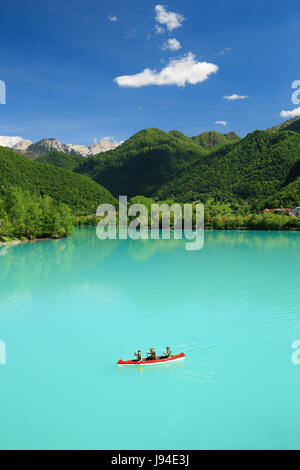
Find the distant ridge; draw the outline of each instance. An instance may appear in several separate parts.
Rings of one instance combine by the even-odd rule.
[[[216,147],[241,140],[241,138],[234,132],[230,132],[226,134],[222,134],[218,132],[214,131],[204,132],[199,135],[191,138],[198,144],[207,150],[217,149]]]
[[[5,146],[30,158],[35,159],[41,156],[46,155],[50,152],[55,151],[61,152],[72,155],[77,155],[85,157],[114,149],[123,143],[123,141],[113,142],[105,138],[88,146],[73,144],[65,144],[55,138],[44,138],[37,142],[33,142],[23,139],[20,137],[14,137],[0,136],[0,146]]]
[[[136,133],[123,143],[113,149],[84,157],[76,152],[76,146],[68,146],[55,139],[43,139],[37,143],[29,145],[38,161],[60,167],[88,177],[85,181],[93,181],[108,189],[115,197],[124,194],[130,198],[139,195],[161,200],[172,200],[180,202],[201,201],[205,203],[212,201],[223,203],[232,202],[237,203],[246,202],[258,207],[266,201],[274,203],[282,201],[293,201],[300,207],[299,183],[295,183],[300,175],[300,117],[286,121],[267,130],[257,130],[242,138],[233,132],[223,134],[215,131],[205,132],[191,138],[176,129],[166,132],[156,128],[144,129]],[[100,146],[92,144],[93,151],[98,152]],[[27,145],[20,141],[17,145],[22,146]],[[271,199],[277,195],[278,199]]]

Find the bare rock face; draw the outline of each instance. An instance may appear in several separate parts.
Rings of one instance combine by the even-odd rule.
[[[87,147],[83,145],[69,144],[64,144],[57,139],[53,138],[46,138],[39,141],[28,146],[25,151],[28,153],[39,155],[44,155],[54,150],[65,153],[69,154],[78,155],[85,157],[114,149],[124,142],[110,142],[109,140],[103,139]]]
[[[69,147],[58,140],[54,138],[46,138],[30,145],[26,150],[26,152],[28,152],[39,155],[44,155],[54,150],[61,152],[68,153],[69,153],[68,148]]]
[[[113,149],[117,147],[123,143],[123,141],[117,142],[112,142],[106,139],[105,139],[100,140],[100,141],[90,145],[89,147],[82,145],[68,144],[67,146],[69,150],[68,154],[69,153],[76,154],[82,155],[80,156],[86,157],[97,154],[102,152],[106,152]]]
[[[15,151],[23,154],[31,158],[35,159],[40,156],[45,155],[54,150],[68,154],[79,155],[86,157],[111,150],[117,147],[123,143],[123,141],[117,142],[112,142],[107,139],[103,139],[87,147],[83,145],[71,144],[65,144],[54,138],[46,138],[34,143],[28,140],[23,139],[20,137],[12,137],[0,136],[0,146],[5,146],[10,147]]]
[[[68,153],[76,155],[80,155],[84,157],[87,157],[89,153],[89,148],[83,145],[69,144],[67,144],[68,149],[69,149]]]
[[[12,149],[17,152],[21,152],[21,153],[26,151],[27,149],[32,143],[31,141],[22,139],[14,145],[13,145]]]
[[[117,142],[112,142],[106,139],[101,139],[100,141],[90,145],[89,148],[89,155],[94,155],[102,152],[106,152],[115,148],[119,146],[123,143],[123,141]]]

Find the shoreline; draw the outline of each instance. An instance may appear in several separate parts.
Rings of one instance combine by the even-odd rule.
[[[290,229],[267,229],[269,230],[254,228],[256,229],[248,228],[240,228],[232,229],[220,228],[216,228],[206,227],[203,231],[214,231],[221,232],[219,231],[232,232],[252,232],[256,231],[261,232],[289,232],[296,233],[300,231],[294,228]],[[29,240],[13,240],[4,242],[0,242],[0,247],[9,246],[17,246],[23,244],[27,244],[40,242],[51,241],[57,241],[66,239],[71,238],[72,234],[68,237],[50,238],[51,237],[42,238],[38,238]],[[79,225],[74,228],[79,229],[85,228],[96,227],[93,225],[88,224],[84,225]],[[170,229],[171,232],[174,232],[174,229]]]
[[[70,237],[51,238],[47,237],[45,238],[38,238],[23,240],[13,240],[4,242],[0,242],[0,247],[3,246],[16,246],[22,244],[27,244],[39,242],[52,241],[56,241],[68,238]]]
[[[4,242],[0,242],[0,246],[4,246],[17,245],[21,244],[23,242],[20,240],[14,240],[12,241]]]

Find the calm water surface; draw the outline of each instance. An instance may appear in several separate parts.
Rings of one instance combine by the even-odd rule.
[[[299,402],[300,368],[292,363],[292,342],[300,337],[299,273],[300,261],[300,233],[260,232],[206,232],[204,249],[198,252],[184,251],[184,241],[177,240],[101,241],[96,238],[94,228],[76,229],[71,239],[0,248],[0,339],[6,343],[7,364],[0,367],[0,448],[37,449],[60,448],[135,449],[261,449],[300,449],[300,409]],[[146,351],[152,345],[160,352],[169,344],[174,352],[186,352],[184,363],[142,368],[116,368],[117,359],[128,359],[138,347]]]

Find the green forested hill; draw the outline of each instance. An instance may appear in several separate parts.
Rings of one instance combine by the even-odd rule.
[[[96,181],[106,186],[114,195],[125,194],[131,197],[137,194],[143,194],[150,197],[161,185],[165,184],[173,177],[175,173],[186,165],[210,153],[212,149],[218,149],[229,143],[239,142],[240,138],[235,133],[221,134],[217,132],[207,132],[195,137],[189,138],[177,130],[173,130],[167,133],[158,129],[145,129],[135,134],[122,145],[116,149],[86,159],[74,170],[79,173],[89,175]]]
[[[296,207],[300,207],[300,177],[299,177],[291,183],[284,187],[266,200],[261,205],[262,208],[268,208],[287,207],[292,208]]]
[[[165,132],[158,129],[145,129],[135,134],[118,148],[86,159],[75,171],[92,177],[96,181],[106,186],[114,195],[125,194],[131,197],[138,194],[151,195],[163,184],[169,181],[175,172],[189,163],[198,159],[207,154],[207,151],[187,137],[177,131]]]
[[[79,175],[69,170],[55,167],[51,165],[30,160],[26,157],[20,155],[5,147],[0,147],[0,191],[4,191],[11,187],[18,187],[23,191],[44,196],[49,196],[59,203],[64,203],[71,208],[74,214],[89,214],[94,213],[98,205],[104,202],[115,203],[115,200],[109,191],[86,176]]]
[[[292,119],[291,119],[280,124],[269,129],[268,130],[268,131],[273,132],[277,132],[281,131],[288,130],[300,133],[300,117],[296,117]]]
[[[205,132],[197,136],[191,138],[193,141],[205,149],[209,151],[215,150],[221,146],[230,143],[237,142],[242,139],[235,133],[231,132],[227,134],[222,134],[218,132],[214,131]]]
[[[55,166],[71,170],[75,169],[75,168],[83,162],[83,157],[79,155],[75,155],[69,154],[53,150],[49,154],[38,157],[37,161],[51,164]]]
[[[300,160],[300,134],[288,131],[273,133],[266,131],[255,131],[236,144],[223,147],[207,156],[189,164],[169,182],[156,191],[155,195],[160,199],[174,198],[183,201],[201,200],[205,201],[210,197],[214,197],[220,200],[244,199],[261,200],[273,195],[285,185],[292,171]]]
[[[227,144],[240,141],[242,139],[234,132],[230,132],[226,134],[218,133],[220,132],[214,131],[204,132],[196,136],[192,137],[187,137],[182,133],[176,130],[171,130],[168,134],[173,136],[184,140],[188,144],[195,144],[199,146],[203,149],[208,153],[212,151],[212,150],[216,150],[222,146]]]
[[[283,130],[279,126],[278,131],[256,131],[241,139],[235,134],[204,133],[194,138],[187,137],[178,131],[163,132],[157,129],[146,129],[137,133],[117,149],[87,159],[74,171],[88,175],[111,190],[114,195],[125,194],[131,197],[138,194],[163,200],[170,198],[184,202],[199,200],[205,201],[212,197],[220,201],[242,200],[261,201],[271,196],[296,178],[300,159],[300,134]],[[298,121],[294,121],[285,124],[288,126]],[[213,150],[209,151],[211,145]]]

